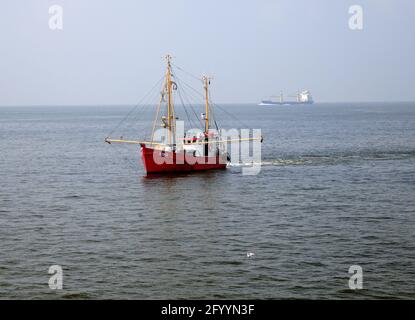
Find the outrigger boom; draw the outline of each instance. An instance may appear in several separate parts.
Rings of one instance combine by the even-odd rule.
[[[258,138],[247,138],[233,139],[225,140],[205,141],[201,141],[185,143],[183,144],[189,145],[200,144],[204,144],[225,143],[231,143],[245,141],[250,141],[259,140],[263,141],[263,137],[262,136]],[[168,144],[157,142],[144,141],[132,140],[114,139],[106,138],[105,141],[106,142],[110,144],[113,143],[122,143],[133,144],[158,145],[168,145]]]

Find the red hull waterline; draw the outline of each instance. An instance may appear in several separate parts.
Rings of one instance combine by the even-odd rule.
[[[141,148],[142,158],[145,170],[147,174],[160,173],[185,172],[209,170],[226,169],[226,158],[221,158],[220,156],[212,157],[201,157],[193,156],[180,152],[171,152],[158,150],[147,147],[142,143]],[[155,159],[163,159],[163,163],[156,162]]]

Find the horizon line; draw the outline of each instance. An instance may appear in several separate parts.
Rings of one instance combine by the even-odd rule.
[[[30,105],[26,104],[6,105],[0,105],[0,107],[61,107],[113,107],[117,106],[124,107],[130,107],[140,105],[157,105],[157,103],[143,104],[136,104],[132,103],[130,104],[126,103],[114,104],[102,104],[99,103],[95,104],[34,104]],[[314,102],[314,104],[327,104],[334,103],[341,104],[354,103],[352,104],[359,103],[415,103],[415,100],[390,100],[384,101],[376,100],[370,101],[372,100],[359,101],[356,100],[352,101],[322,101]],[[237,104],[244,105],[257,105],[261,102],[222,102],[218,103],[214,103],[213,105],[233,105]]]

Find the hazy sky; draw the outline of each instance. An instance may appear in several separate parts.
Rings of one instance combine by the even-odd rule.
[[[212,94],[217,102],[256,102],[282,90],[288,94],[302,88],[309,88],[317,101],[394,101],[415,100],[415,0],[237,0],[208,0],[141,1],[135,0],[2,0],[0,4],[0,105],[134,104],[158,81],[164,71],[164,54],[171,53],[176,64],[195,74],[208,74],[214,77],[212,84]],[[349,7],[355,4],[363,6],[363,30],[349,30]],[[48,8],[55,4],[63,6],[63,30],[50,30]]]

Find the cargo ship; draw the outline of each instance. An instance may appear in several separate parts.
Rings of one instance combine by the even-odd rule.
[[[270,100],[263,100],[258,104],[261,105],[296,105],[309,104],[313,104],[314,102],[311,94],[309,90],[305,90],[301,92],[299,92],[295,95],[289,96],[297,98],[294,100],[284,100],[284,97],[282,91],[279,96],[271,96],[280,98],[276,101]]]

